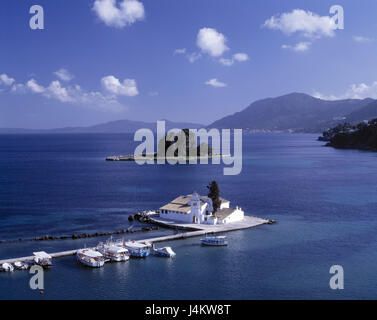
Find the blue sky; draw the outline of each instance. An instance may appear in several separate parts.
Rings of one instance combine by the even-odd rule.
[[[372,0],[354,1],[209,0],[127,0],[126,9],[122,11],[118,5],[125,0],[35,0],[3,0],[0,4],[0,127],[48,128],[67,126],[82,126],[120,119],[152,121],[164,118],[177,121],[187,121],[208,124],[219,118],[241,110],[257,99],[276,96],[292,92],[303,92],[328,99],[377,97],[377,7],[377,2]],[[344,30],[332,30],[328,24],[331,5],[341,5],[344,10]],[[29,26],[31,4],[41,5],[44,10],[44,30],[31,30]],[[111,7],[112,1],[118,7]]]

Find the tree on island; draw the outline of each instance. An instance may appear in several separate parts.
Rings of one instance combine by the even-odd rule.
[[[170,147],[173,146],[174,150],[172,156],[177,157],[180,155],[185,155],[186,157],[193,156],[212,156],[212,149],[209,145],[205,143],[201,143],[200,146],[197,146],[197,137],[193,132],[188,129],[184,129],[177,133],[170,132],[163,138],[158,142],[158,148],[157,153],[158,157],[165,157]]]
[[[210,190],[209,191],[208,197],[212,200],[213,212],[214,213],[219,209],[221,204],[220,195],[220,191],[218,185],[216,181],[212,181],[210,185],[206,187]]]

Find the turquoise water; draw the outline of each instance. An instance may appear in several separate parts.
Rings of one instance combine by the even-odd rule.
[[[152,257],[142,260],[132,259],[126,263],[106,264],[103,269],[93,270],[79,266],[73,257],[55,259],[53,268],[45,273],[45,295],[29,289],[29,272],[0,273],[0,298],[5,299],[268,299],[373,299],[377,297],[377,153],[346,151],[322,147],[314,135],[264,134],[244,135],[243,170],[239,176],[223,176],[221,165],[140,166],[126,162],[104,162],[107,155],[132,153],[136,145],[130,135],[4,135],[0,136],[0,239],[118,230],[129,227],[128,215],[140,210],[157,208],[180,194],[188,194],[195,190],[205,194],[206,184],[213,179],[218,180],[222,196],[245,210],[246,214],[275,219],[278,223],[228,234],[230,245],[225,248],[205,248],[200,246],[198,238],[169,242],[177,254],[174,260]],[[58,251],[96,244],[100,239],[94,239],[0,244],[0,259],[28,255],[34,250]],[[329,288],[330,268],[334,264],[343,266],[345,274],[345,290],[335,292]],[[160,230],[126,236],[137,239],[173,233],[169,230]]]

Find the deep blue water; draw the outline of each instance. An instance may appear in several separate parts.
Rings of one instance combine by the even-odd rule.
[[[247,214],[278,220],[276,224],[227,234],[230,244],[227,248],[201,248],[198,238],[169,242],[178,255],[174,260],[153,257],[116,264],[106,264],[104,268],[93,270],[79,266],[73,257],[55,259],[53,268],[45,274],[45,292],[43,296],[28,287],[30,276],[28,272],[0,273],[0,298],[5,299],[196,299],[377,299],[377,153],[338,150],[322,147],[322,143],[316,141],[316,135],[258,134],[244,136],[242,173],[237,176],[223,176],[221,165],[150,165],[142,166],[127,162],[105,162],[104,158],[109,155],[133,153],[135,146],[131,135],[82,135],[0,135],[0,239],[118,230],[129,226],[128,215],[140,210],[157,208],[178,195],[194,192],[205,193],[208,182],[217,179],[223,197],[231,200],[231,204],[241,206]],[[35,250],[57,251],[96,244],[100,239],[0,244],[0,259],[28,255]],[[332,291],[329,287],[329,270],[332,265],[342,265],[345,273],[345,290]],[[172,233],[173,231],[161,229],[153,232],[132,234],[134,239]]]

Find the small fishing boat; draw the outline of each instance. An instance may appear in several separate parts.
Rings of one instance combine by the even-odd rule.
[[[133,257],[147,257],[150,253],[150,249],[149,251],[150,246],[146,244],[144,244],[137,242],[133,241],[129,241],[122,244],[128,250],[129,254]]]
[[[90,249],[88,249],[84,248],[86,249],[81,249],[77,251],[76,256],[78,261],[86,266],[96,268],[102,267],[104,265],[105,261],[105,260],[103,256],[100,252]]]
[[[226,236],[211,236],[205,235],[207,236],[203,239],[201,239],[201,244],[207,246],[227,246],[228,244],[227,239],[226,241]]]
[[[126,248],[118,246],[114,244],[110,243],[106,244],[100,243],[96,248],[105,258],[115,262],[120,262],[129,260],[128,250]]]
[[[14,267],[9,263],[4,263],[0,266],[0,270],[6,272],[12,272],[14,271]]]
[[[16,269],[19,270],[25,270],[29,269],[30,265],[27,263],[26,262],[16,261],[17,262],[13,262],[15,263],[13,264]]]
[[[158,256],[168,257],[172,258],[172,257],[176,256],[176,254],[172,249],[171,247],[163,247],[161,248],[153,248],[154,254]]]
[[[41,252],[33,252],[34,256],[34,262],[44,268],[48,268],[48,267],[52,266],[52,258],[50,255],[43,251],[39,251]]]

